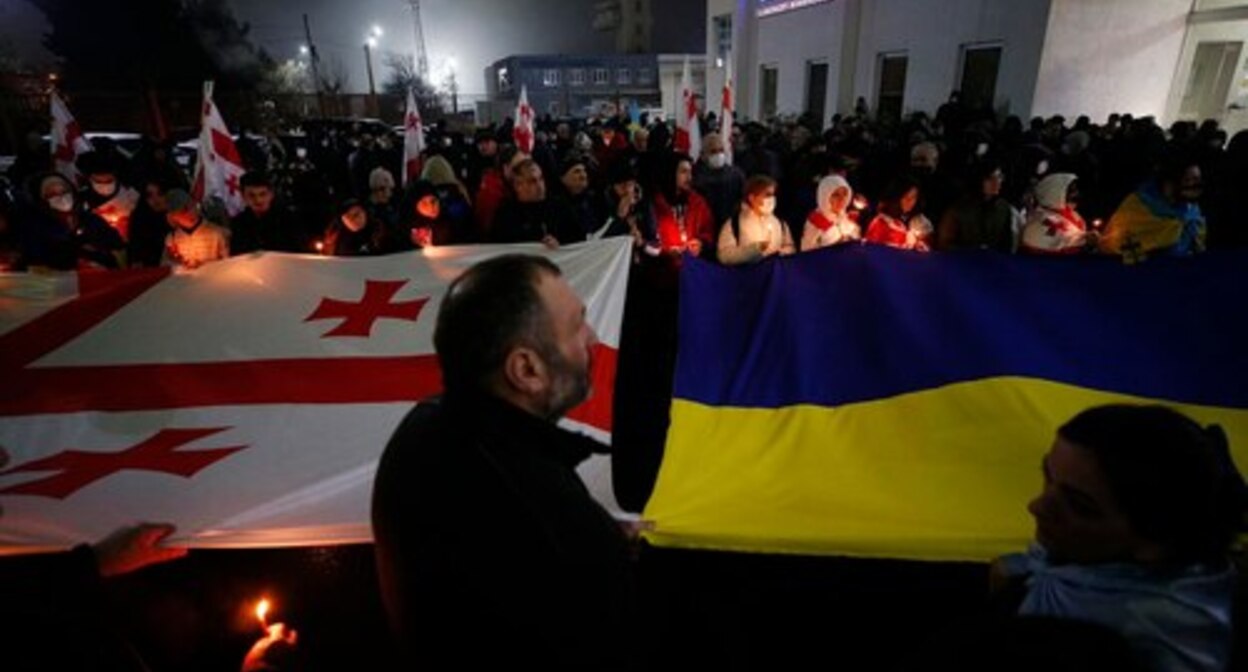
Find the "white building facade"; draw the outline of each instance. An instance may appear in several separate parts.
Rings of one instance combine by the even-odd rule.
[[[1155,116],[1165,124],[1178,119],[1217,118],[1232,130],[1248,126],[1248,86],[1248,0],[707,0],[707,84],[711,99],[718,100],[730,59],[733,65],[739,115],[754,119],[812,114],[826,125],[834,114],[849,112],[860,96],[872,112],[891,117],[919,110],[933,112],[957,89],[966,102],[1025,117],[1086,114],[1099,121],[1113,112]]]

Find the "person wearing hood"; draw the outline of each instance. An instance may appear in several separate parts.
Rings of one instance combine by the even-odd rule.
[[[1229,556],[1235,536],[1243,527],[1246,497],[1244,482],[1231,457],[1225,432],[1218,426],[1203,427],[1179,412],[1160,406],[1116,404],[1086,409],[1059,428],[1052,446],[1042,461],[1043,489],[1027,507],[1035,521],[1035,540],[1029,551],[1000,558],[992,568],[996,588],[1023,588],[1017,615],[1080,622],[1101,626],[1121,635],[1140,670],[1159,672],[1211,672],[1227,670],[1232,648],[1232,607],[1237,575]]]
[[[755,263],[777,255],[788,256],[796,251],[788,225],[775,215],[777,181],[765,175],[755,175],[746,182],[745,195],[738,214],[724,223],[721,228],[718,243],[719,260],[726,265],[738,265]]]
[[[426,160],[420,178],[433,185],[440,205],[440,217],[448,221],[454,231],[462,231],[472,227],[473,215],[472,199],[466,187],[457,175],[454,167],[448,159],[441,155],[433,155]],[[456,234],[455,238],[463,238],[463,234]]]
[[[930,221],[919,209],[922,193],[918,184],[914,179],[904,176],[894,180],[882,193],[877,213],[869,225],[865,239],[869,243],[880,244],[900,249],[922,252],[929,252],[933,227]]]
[[[1023,224],[1021,214],[1000,196],[1005,178],[1001,162],[989,159],[980,161],[974,168],[971,183],[965,196],[947,211],[938,228],[940,250],[993,250],[1006,253],[1014,252],[1016,232]]]
[[[77,203],[74,188],[68,179],[55,172],[32,180],[30,193],[34,206],[29,215],[19,220],[18,232],[21,269],[45,268],[51,270],[73,270],[81,268],[119,268],[126,244],[118,232],[97,215],[83,208]]]
[[[87,209],[104,220],[119,233],[123,240],[129,241],[129,230],[131,217],[140,200],[140,194],[134,189],[121,183],[117,166],[115,160],[98,152],[91,152],[79,158],[78,165],[86,178],[88,186],[81,194]]]
[[[1068,173],[1056,173],[1046,177],[1038,183],[1035,189],[1036,205],[1029,214],[1021,234],[1020,251],[1032,254],[1077,254],[1089,251],[1089,246],[1095,242],[1096,231],[1089,232],[1087,225],[1076,209],[1078,192],[1076,175]]]
[[[1111,218],[1104,236],[1100,241],[1101,252],[1128,257],[1147,254],[1160,254],[1174,256],[1187,256],[1206,251],[1206,225],[1199,203],[1203,193],[1202,170],[1194,158],[1184,155],[1176,155],[1165,158],[1156,179],[1146,182],[1122,203]]]
[[[475,241],[474,232],[470,223],[466,226],[448,219],[445,215],[438,190],[432,183],[425,180],[418,180],[409,185],[405,199],[407,220],[390,233],[391,241],[387,246],[387,251],[404,251],[435,246],[468,244]],[[457,229],[457,223],[462,227]]]
[[[837,174],[822,178],[817,189],[817,209],[811,212],[806,221],[803,232],[800,250],[805,251],[861,240],[861,231],[855,215],[848,212],[853,198],[853,190],[845,179]]]

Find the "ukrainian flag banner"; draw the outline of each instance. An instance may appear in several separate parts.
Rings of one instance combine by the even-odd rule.
[[[1086,407],[1111,402],[1156,402],[1173,406],[1205,424],[1218,422],[1226,429],[1240,470],[1248,465],[1248,253],[1209,254],[1195,259],[1156,259],[1131,267],[1109,259],[1033,259],[987,254],[924,255],[871,246],[844,246],[745,268],[727,268],[688,259],[681,276],[680,335],[671,422],[663,465],[644,516],[657,524],[650,541],[661,546],[927,560],[983,560],[1024,548],[1033,535],[1026,504],[1042,487],[1040,464],[1058,426]]]

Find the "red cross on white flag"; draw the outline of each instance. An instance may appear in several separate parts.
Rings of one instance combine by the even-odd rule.
[[[688,55],[684,62],[681,84],[682,93],[680,107],[676,116],[677,128],[674,141],[676,150],[689,155],[696,160],[701,152],[701,134],[698,115],[697,97],[693,88]]]
[[[523,84],[521,90],[516,110],[513,131],[513,139],[518,150],[526,154],[531,154],[534,148],[535,136],[535,116],[533,108],[530,106],[527,95],[527,87]]]
[[[198,152],[192,190],[192,194],[198,202],[208,197],[216,197],[222,200],[230,217],[239,214],[245,207],[239,182],[244,172],[242,158],[213,98],[213,82],[207,81],[204,85],[204,94]]]
[[[432,340],[438,305],[448,284],[471,264],[518,248],[483,244],[355,260],[269,253],[233,258],[184,272],[165,269],[0,276],[0,444],[12,459],[0,472],[0,553],[64,547],[102,537],[116,527],[139,519],[176,523],[181,541],[200,548],[361,542],[370,540],[369,501],[376,463],[391,434],[415,402],[440,392],[441,378]],[[617,238],[548,251],[536,244],[519,249],[554,260],[587,307],[587,319],[601,340],[592,357],[593,396],[564,422],[603,441],[610,439],[614,378],[632,241]],[[582,474],[594,495],[611,508],[609,461],[604,457],[582,465]]]
[[[419,178],[422,168],[422,154],[425,149],[424,128],[418,105],[413,90],[409,89],[404,125],[404,157],[401,183],[405,185]]]
[[[51,148],[53,163],[53,169],[76,184],[80,184],[82,176],[76,165],[79,156],[93,150],[92,145],[84,135],[65,103],[54,90],[50,95],[51,129]]]

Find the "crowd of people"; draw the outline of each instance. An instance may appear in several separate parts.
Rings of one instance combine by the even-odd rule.
[[[789,123],[739,123],[724,137],[710,114],[698,157],[677,151],[669,125],[621,118],[539,122],[532,155],[520,153],[510,141],[510,121],[468,135],[431,129],[418,174],[399,185],[401,147],[394,136],[347,129],[310,134],[296,150],[241,139],[246,172],[240,186],[247,210],[229,218],[219,201],[195,202],[169,146],[153,141],[132,157],[105,142],[79,160],[80,184],[46,169],[48,157],[19,156],[0,202],[0,265],[9,270],[201,264],[259,250],[348,256],[386,254],[435,245],[537,241],[553,246],[620,234],[633,237],[640,259],[689,254],[732,265],[857,241],[923,252],[980,249],[1026,254],[1110,254],[1132,261],[1151,255],[1185,255],[1248,244],[1248,228],[1238,219],[1248,206],[1239,184],[1248,176],[1248,133],[1229,140],[1215,122],[1178,122],[1165,132],[1153,119],[1114,114],[1099,126],[1088,119],[1033,119],[978,117],[954,101],[931,116],[918,112],[895,124],[878,123],[862,112],[834,118],[826,130],[806,117]]]
[[[400,185],[402,155],[393,137],[350,134],[308,138],[310,149],[248,148],[240,190],[247,209],[229,218],[219,202],[193,199],[187,177],[160,143],[130,158],[103,144],[80,161],[81,185],[25,159],[16,165],[0,210],[0,267],[8,270],[196,266],[259,251],[351,256],[380,255],[441,245],[532,242],[554,247],[611,236],[631,237],[640,280],[630,290],[621,350],[641,348],[671,365],[675,327],[673,277],[688,255],[733,266],[860,241],[928,254],[981,250],[1001,254],[1117,256],[1129,262],[1247,245],[1248,133],[1228,139],[1216,124],[1177,123],[1166,132],[1151,119],[1116,114],[1099,126],[1090,120],[981,118],[955,102],[891,125],[857,112],[821,129],[810,121],[740,124],[721,135],[711,115],[698,157],[678,152],[668,125],[617,118],[582,123],[544,119],[530,155],[515,150],[507,124],[466,135],[432,130],[415,179]],[[645,667],[647,662],[611,645],[615,634],[638,621],[628,540],[579,482],[573,468],[595,448],[553,424],[591,391],[588,364],[596,338],[558,268],[539,257],[504,256],[477,266],[454,283],[440,306],[435,343],[448,386],[441,403],[418,406],[395,434],[378,471],[373,512],[382,587],[395,626],[412,656],[435,665],[538,664],[548,667]],[[1224,670],[1231,656],[1232,540],[1244,521],[1245,489],[1222,432],[1160,407],[1111,406],[1087,410],[1060,428],[1043,465],[1045,487],[1029,508],[1037,523],[1037,547],[997,563],[997,577],[1014,616],[1075,622],[1096,628],[1088,659],[1110,661],[1099,669]],[[621,368],[617,391],[658,389],[644,398],[661,406],[671,385],[669,365]],[[653,304],[638,312],[636,289],[655,291]],[[408,514],[457,502],[434,520]],[[1059,631],[1043,641],[1059,648],[1077,640]],[[618,444],[638,438],[621,422],[614,432]],[[496,646],[478,646],[483,631]]]

